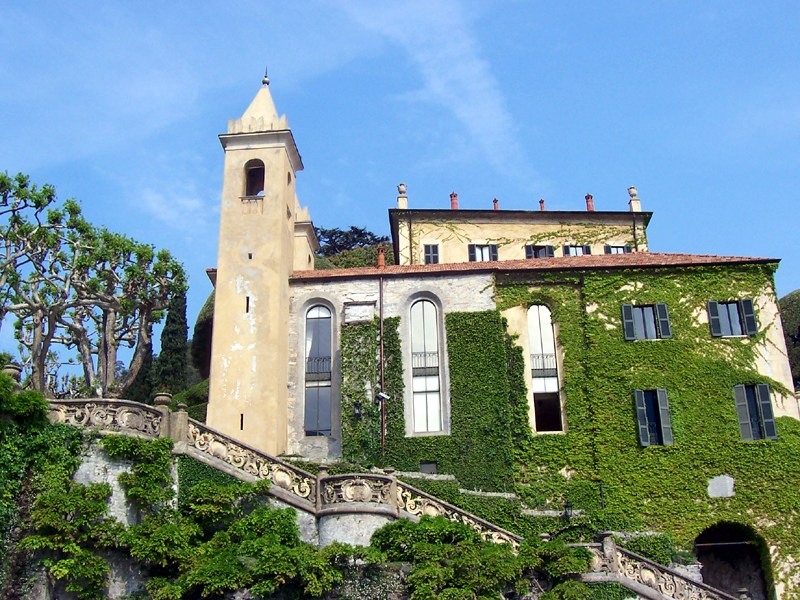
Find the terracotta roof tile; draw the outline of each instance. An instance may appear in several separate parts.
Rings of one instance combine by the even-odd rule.
[[[387,266],[383,269],[372,267],[320,270],[295,271],[292,275],[293,281],[384,276],[389,277],[428,274],[441,274],[482,272],[566,270],[638,268],[651,268],[675,266],[708,266],[724,264],[769,263],[779,262],[779,259],[767,258],[668,253],[639,252],[626,254],[606,255],[591,255],[482,262],[471,262],[440,264],[400,265]]]

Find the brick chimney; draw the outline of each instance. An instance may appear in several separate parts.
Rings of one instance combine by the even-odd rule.
[[[450,194],[450,199],[451,209],[454,210],[458,210],[459,206],[458,205],[458,195],[455,191]]]
[[[539,207],[540,211],[544,211],[545,209],[545,201],[544,199],[540,199],[539,202]]]
[[[586,204],[586,210],[591,212],[595,210],[593,199],[593,197],[590,193],[585,196]]]
[[[493,210],[499,210],[499,202],[497,198],[494,198],[493,201]]]
[[[383,246],[378,246],[377,267],[379,269],[385,269],[385,252]]]
[[[406,194],[407,190],[407,187],[405,183],[401,183],[397,185],[398,196],[397,197],[397,208],[404,210],[408,208],[408,198]]]

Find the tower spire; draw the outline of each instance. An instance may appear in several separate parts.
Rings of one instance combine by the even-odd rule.
[[[263,78],[262,79],[262,83],[264,86],[268,86],[270,82],[268,74],[268,67],[265,67],[265,73]]]

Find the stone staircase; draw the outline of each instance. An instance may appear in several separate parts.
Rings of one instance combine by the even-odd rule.
[[[170,411],[167,406],[151,406],[124,400],[100,399],[51,400],[49,415],[51,421],[113,434],[129,435],[151,439],[170,437],[174,442],[174,454],[188,456],[244,481],[270,480],[270,493],[276,500],[302,511],[317,522],[319,530],[334,531],[333,537],[320,538],[320,544],[335,541],[368,544],[370,533],[389,521],[401,518],[417,519],[424,515],[445,517],[472,527],[486,540],[498,543],[509,543],[516,549],[522,540],[519,536],[399,480],[390,468],[381,473],[362,473],[330,475],[324,467],[312,474],[276,457],[264,453],[190,418],[184,410]],[[592,555],[592,569],[580,577],[586,583],[614,582],[649,600],[683,599],[688,600],[742,600],[618,547],[608,535],[598,544],[582,544]],[[364,528],[363,535],[354,539],[345,534],[359,527]],[[322,527],[327,521],[336,527]],[[343,537],[337,538],[335,532],[344,533]]]

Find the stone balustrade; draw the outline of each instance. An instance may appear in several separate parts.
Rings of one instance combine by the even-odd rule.
[[[584,545],[576,544],[587,548],[592,556],[591,570],[581,576],[582,581],[589,583],[606,582],[615,582],[649,600],[677,599],[682,600],[741,600],[736,597],[689,578],[685,575],[618,546],[610,535],[603,538],[602,543]]]
[[[479,532],[484,539],[499,543],[508,543],[517,548],[522,538],[398,480],[390,469],[384,474],[365,473],[359,474],[329,475],[323,466],[316,476],[276,457],[267,454],[190,418],[183,408],[174,413],[164,405],[154,407],[124,400],[98,399],[76,399],[72,400],[51,400],[50,405],[50,419],[54,422],[95,429],[103,433],[114,433],[151,438],[171,437],[175,444],[174,453],[189,456],[245,481],[270,480],[270,493],[279,500],[318,518],[349,514],[384,515],[389,519],[406,518],[417,519],[422,516],[441,516],[467,525]]]

